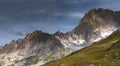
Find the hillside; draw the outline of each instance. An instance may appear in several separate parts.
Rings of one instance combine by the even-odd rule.
[[[108,37],[92,44],[93,45],[84,48],[76,52],[74,52],[68,56],[64,58],[60,59],[56,61],[50,62],[42,66],[120,66],[120,29],[116,31]]]

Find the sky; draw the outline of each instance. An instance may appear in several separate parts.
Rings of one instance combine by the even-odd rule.
[[[63,32],[67,32],[71,30],[79,24],[81,19],[84,15],[86,13],[91,9],[98,8],[104,8],[111,9],[115,11],[116,10],[120,10],[120,0],[0,0],[0,45],[3,45],[8,43],[13,40],[17,40],[19,38],[24,38],[27,33],[30,33],[36,30],[40,30],[44,32],[51,33],[53,33],[59,30]]]

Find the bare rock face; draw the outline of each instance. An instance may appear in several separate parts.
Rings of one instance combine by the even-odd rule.
[[[66,33],[63,33],[59,31],[55,32],[57,33],[51,34],[45,33],[39,30],[37,30],[32,33],[27,34],[25,38],[23,39],[19,39],[15,41],[15,40],[10,43],[11,44],[7,44],[4,46],[0,47],[0,65],[5,66],[9,65],[24,66],[29,66],[31,65],[38,66],[50,61],[57,60],[55,59],[61,58],[73,52],[89,45],[94,42],[99,41],[99,40],[104,38],[108,36],[113,32],[120,27],[120,11],[111,11],[113,10],[98,8],[100,9],[93,9],[91,10],[81,19],[80,24],[71,31]]]
[[[62,57],[62,54],[64,57],[64,52],[63,54],[64,49],[62,44],[61,44],[60,40],[55,37],[55,35],[50,34],[42,32],[43,31],[37,31],[39,30],[35,31],[32,33],[28,34],[25,38],[26,39],[19,39],[15,41],[15,40],[13,41],[9,44],[7,44],[3,47],[1,47],[0,52],[1,54],[0,59],[3,59],[0,62],[1,65],[11,65],[13,64],[17,66],[24,66],[25,64],[25,66],[29,65],[27,66],[33,65],[38,63],[40,65],[51,60],[55,60]],[[37,62],[41,61],[40,62],[40,63]]]
[[[94,9],[89,11],[82,19],[80,23],[76,28],[72,30],[73,33],[77,35],[82,35],[83,38],[87,40],[85,41],[91,41],[93,40],[89,40],[94,37],[95,39],[98,34],[99,36],[99,33],[104,32],[110,31],[114,31],[115,29],[120,27],[120,23],[119,25],[120,21],[120,18],[119,20],[120,16],[120,12],[115,11],[117,12],[111,11],[113,10],[98,8],[100,9]]]

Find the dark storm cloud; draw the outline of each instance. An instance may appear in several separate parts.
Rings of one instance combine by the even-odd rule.
[[[97,7],[104,7],[111,8],[113,7],[120,8],[115,6],[115,5],[120,4],[119,3],[118,0],[92,0],[0,0],[0,22],[4,22],[4,23],[6,22],[15,23],[13,24],[18,23],[16,24],[21,23],[40,22],[38,23],[43,22],[58,22],[60,19],[62,23],[62,20],[75,19],[80,19],[89,9]],[[117,3],[117,4],[116,3],[116,1],[117,1]],[[112,3],[114,4],[111,4]]]
[[[86,11],[86,9],[93,7],[101,3],[98,2],[100,1],[92,0],[0,0],[0,13],[1,17],[9,18],[15,20],[23,20],[23,21],[27,20],[31,21],[32,20],[47,20],[47,17],[49,17],[48,20],[51,19],[56,20],[52,18],[55,18],[53,17],[60,16],[61,13],[63,15],[61,16],[66,16],[68,14],[72,12],[82,12]],[[59,12],[59,15],[52,15],[54,14],[58,14]]]
[[[1,28],[2,26],[6,26],[5,28],[7,27],[9,29],[16,28],[18,28],[12,25],[24,24],[24,26],[23,27],[28,25],[30,29],[32,26],[34,29],[34,26],[30,24],[32,23],[36,24],[40,23],[39,26],[42,26],[42,27],[41,28],[43,27],[42,25],[41,22],[50,23],[54,25],[59,24],[59,22],[62,23],[68,23],[67,20],[68,22],[69,20],[69,24],[73,23],[72,21],[76,20],[74,19],[80,20],[81,16],[82,18],[84,14],[84,11],[87,11],[85,10],[91,7],[93,7],[99,4],[100,3],[95,0],[87,1],[89,0],[0,0],[0,21],[2,25],[1,24]],[[44,29],[40,29],[42,30],[46,29],[44,28]],[[15,30],[12,31],[15,32]],[[20,30],[19,27],[18,29]],[[54,24],[52,23],[56,23]]]
[[[102,7],[103,8],[107,8],[115,10],[120,10],[119,3],[120,5],[120,0],[0,0],[0,34],[0,44],[3,44],[7,42],[7,43],[12,40],[15,39],[21,38],[21,37],[25,36],[25,34],[32,32],[35,30],[41,30],[45,32],[53,33],[58,30],[60,30],[64,32],[72,30],[79,22],[80,20],[84,15],[87,12],[91,9],[96,8]]]
[[[38,20],[42,22],[43,21],[48,21],[52,19],[52,20],[56,20],[57,18],[55,17],[59,16],[58,17],[62,15],[62,16],[66,18],[68,17],[69,19],[69,15],[72,13],[73,14],[77,12],[81,12],[77,14],[83,13],[83,14],[89,10],[89,9],[97,7],[107,7],[106,4],[107,6],[108,4],[108,8],[113,6],[116,3],[115,0],[0,0],[0,19],[12,19],[17,21],[18,20],[22,22],[37,21],[38,21]],[[112,3],[114,2],[114,4],[110,4]]]

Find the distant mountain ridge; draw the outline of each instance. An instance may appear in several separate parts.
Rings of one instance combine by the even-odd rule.
[[[45,33],[39,30],[34,31],[34,32],[29,34],[23,39],[19,39],[15,41],[12,41],[11,43],[4,46],[0,48],[0,62],[1,66],[8,65],[24,66],[28,66],[32,65],[36,66],[41,65],[47,62],[61,58],[75,51],[90,45],[90,44],[106,37],[109,36],[109,35],[120,27],[120,11],[114,11],[107,9],[97,8],[99,9],[93,9],[91,10],[81,19],[80,24],[71,31],[66,33],[63,33],[59,31],[53,34],[51,34]]]

